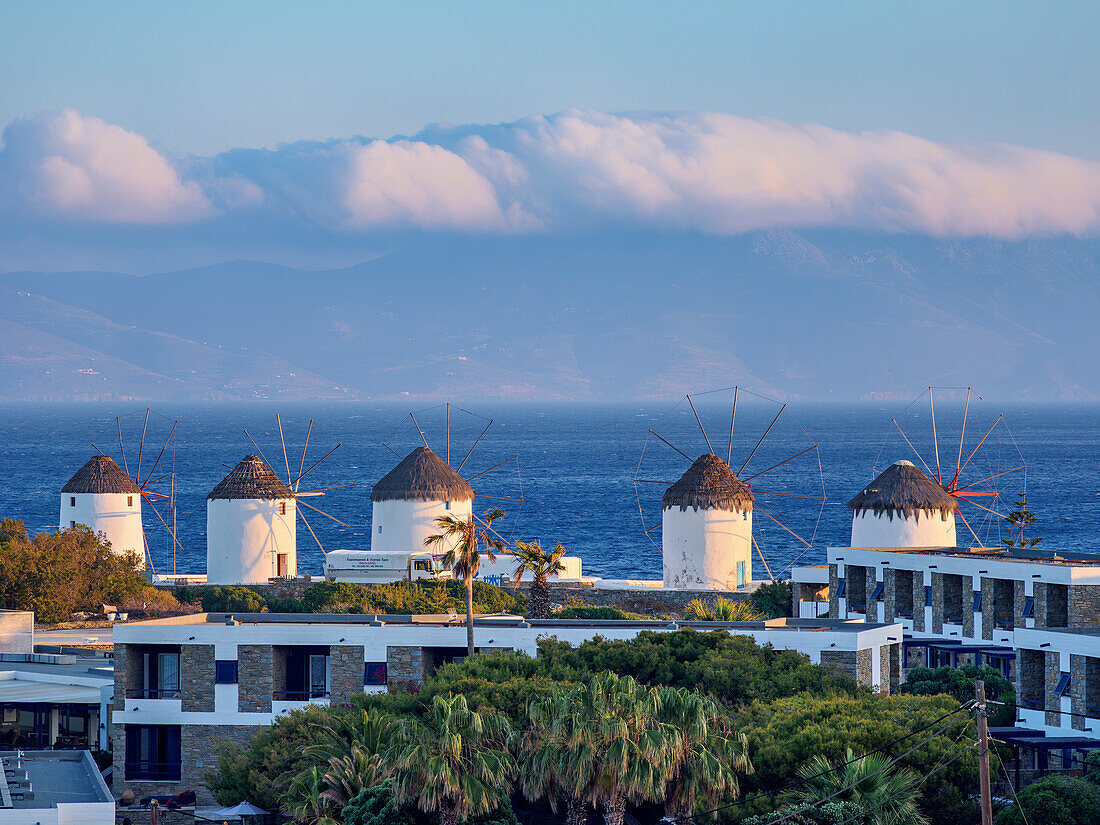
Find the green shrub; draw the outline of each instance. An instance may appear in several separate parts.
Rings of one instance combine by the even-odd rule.
[[[617,608],[585,605],[571,605],[563,609],[552,618],[569,619],[609,620],[630,619],[629,614]]]
[[[362,791],[343,810],[342,818],[345,825],[437,825],[439,818],[436,814],[426,814],[420,811],[414,806],[408,805],[399,807],[395,805],[389,783]],[[464,821],[470,825],[520,825],[509,799],[501,799],[500,807],[491,814],[472,817]]]
[[[750,597],[749,601],[758,611],[768,618],[776,618],[791,617],[793,608],[793,591],[791,581],[778,579],[767,584],[760,586]]]
[[[987,665],[978,667],[969,664],[958,667],[947,666],[934,669],[923,667],[913,668],[899,689],[899,693],[909,693],[926,696],[944,694],[952,696],[961,704],[975,697],[975,683],[978,678],[985,682],[987,699],[1004,703],[991,706],[990,724],[996,726],[1013,726],[1016,717],[1015,693],[1014,686],[997,670]]]
[[[209,586],[196,588],[188,587],[180,587],[175,590],[175,594],[181,601],[200,602],[204,611],[218,613],[259,613],[268,609],[267,601],[264,595],[250,588],[239,586]]]
[[[1038,780],[1017,793],[1018,803],[1003,810],[996,818],[996,825],[1034,825],[1038,823],[1057,823],[1061,825],[1097,825],[1100,821],[1100,788],[1083,778],[1053,775]]]

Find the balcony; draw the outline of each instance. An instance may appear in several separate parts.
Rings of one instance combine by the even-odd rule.
[[[329,692],[325,690],[309,690],[307,691],[274,691],[272,697],[272,712],[276,714],[287,713],[313,705],[325,706],[329,705]]]

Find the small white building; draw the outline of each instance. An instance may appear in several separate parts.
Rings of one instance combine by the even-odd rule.
[[[251,584],[266,583],[272,578],[292,578],[297,575],[296,554],[296,504],[294,492],[256,455],[248,455],[207,495],[207,583],[212,584]]]
[[[955,514],[958,510],[958,503],[942,486],[906,459],[890,466],[847,504],[853,513],[851,547],[953,547],[957,546]]]
[[[0,789],[0,821],[8,825],[115,825],[115,803],[89,751],[35,751],[13,750],[0,752],[0,773],[3,777]]]
[[[664,587],[677,589],[734,591],[752,581],[752,528],[753,494],[722,459],[712,454],[701,455],[678,481],[668,488],[662,498],[662,550]]]
[[[471,485],[427,446],[416,448],[374,486],[371,493],[372,509],[372,527],[370,547],[372,553],[418,553],[424,551],[426,538],[441,532],[435,521],[438,517],[450,515],[460,519],[467,518],[472,514],[474,491]],[[451,548],[444,544],[432,548],[437,555]]]
[[[63,529],[84,525],[96,533],[101,533],[109,541],[114,552],[122,554],[131,553],[137,555],[142,570],[145,566],[146,547],[142,522],[141,489],[108,455],[99,454],[92,457],[62,488],[59,527]]]

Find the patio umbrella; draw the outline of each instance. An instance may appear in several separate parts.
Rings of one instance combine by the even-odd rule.
[[[242,802],[234,806],[220,809],[212,815],[214,819],[225,819],[246,816],[263,816],[269,813],[265,810],[243,800]]]

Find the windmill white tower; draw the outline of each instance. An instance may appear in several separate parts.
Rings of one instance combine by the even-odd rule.
[[[248,455],[207,495],[207,582],[213,584],[243,584],[266,583],[273,577],[290,578],[297,575],[296,534],[296,503],[294,491],[277,476],[258,455]]]
[[[853,512],[851,547],[955,547],[957,543],[955,515],[959,509],[956,500],[938,483],[926,475],[909,460],[900,460],[886,469],[847,504]]]
[[[847,504],[853,512],[851,547],[955,547],[960,545],[956,521],[962,521],[971,540],[964,543],[979,547],[988,542],[1000,545],[998,533],[1008,508],[1002,498],[1004,482],[1021,480],[1025,491],[1027,464],[1001,413],[996,416],[970,388],[936,387],[929,387],[894,417],[878,455],[911,454],[920,466],[908,460],[895,461]],[[918,403],[928,394],[928,406]],[[954,469],[949,464],[952,457],[956,459]],[[944,410],[945,402],[956,405]]]
[[[704,454],[697,459],[681,478],[667,489],[662,498],[662,547],[663,577],[666,588],[732,590],[752,581],[752,514],[754,499],[751,489],[735,475],[724,460],[712,454]]]
[[[309,422],[297,477],[290,468],[280,415],[275,414],[287,475],[285,483],[274,471],[246,429],[245,434],[259,453],[247,455],[207,496],[207,582],[213,584],[233,584],[266,583],[272,578],[296,578],[298,569],[296,524],[299,517],[323,553],[324,549],[301,508],[311,509],[346,527],[345,523],[301,499],[306,497],[324,495],[325,489],[300,490],[300,481],[342,445],[338,444],[305,470],[305,463],[313,421]]]
[[[685,396],[657,425],[666,430],[678,423],[698,429],[708,450],[696,459],[651,428],[634,479],[645,534],[653,541],[651,534],[660,526],[663,586],[676,589],[734,590],[753,583],[753,550],[771,579],[773,574],[760,546],[762,540],[754,532],[754,513],[759,513],[809,549],[817,532],[807,541],[772,512],[794,503],[801,508],[813,507],[793,500],[812,501],[821,505],[816,508],[818,522],[826,498],[816,445],[797,421],[793,436],[776,440],[774,429],[787,406],[734,386],[728,389]],[[716,453],[694,400],[716,393],[732,393],[732,408],[722,407],[722,428],[729,431],[726,459]],[[767,425],[735,472],[732,468],[739,394],[750,395],[750,419]],[[642,486],[655,483],[665,487],[661,502],[662,521],[646,529]],[[641,477],[654,471],[660,476],[683,467],[682,458],[692,463],[675,482]],[[644,467],[652,439],[673,452],[649,458],[654,467]],[[749,483],[768,474],[766,490]],[[764,416],[758,419],[757,401],[764,401]],[[761,465],[770,460],[771,465],[752,472],[747,468]],[[803,457],[804,468],[791,463]]]
[[[135,554],[140,561],[140,569],[145,569],[145,539],[142,520],[142,490],[113,459],[102,453],[90,458],[61,489],[60,525],[61,529],[84,525],[96,533],[102,533],[110,543],[113,551],[120,554]]]
[[[471,517],[475,494],[471,485],[427,446],[419,446],[403,459],[373,487],[371,494],[372,514],[371,551],[376,553],[397,552],[423,552],[427,537],[440,533],[435,519],[449,514],[459,519]],[[444,547],[438,552],[445,552],[452,548]]]
[[[146,408],[139,449],[135,476],[130,478],[120,418],[115,418],[123,467],[93,445],[97,452],[62,488],[59,526],[63,529],[82,524],[106,537],[115,552],[136,554],[142,570],[153,565],[143,524],[143,502],[164,526],[170,549],[174,551],[179,545],[175,530],[167,522],[155,505],[155,499],[166,499],[174,522],[174,470],[166,471],[159,478],[153,478],[169,445],[174,443],[178,421],[174,423],[156,459],[143,480],[142,463],[151,410]],[[173,495],[156,492],[150,488],[170,473],[173,478]]]

